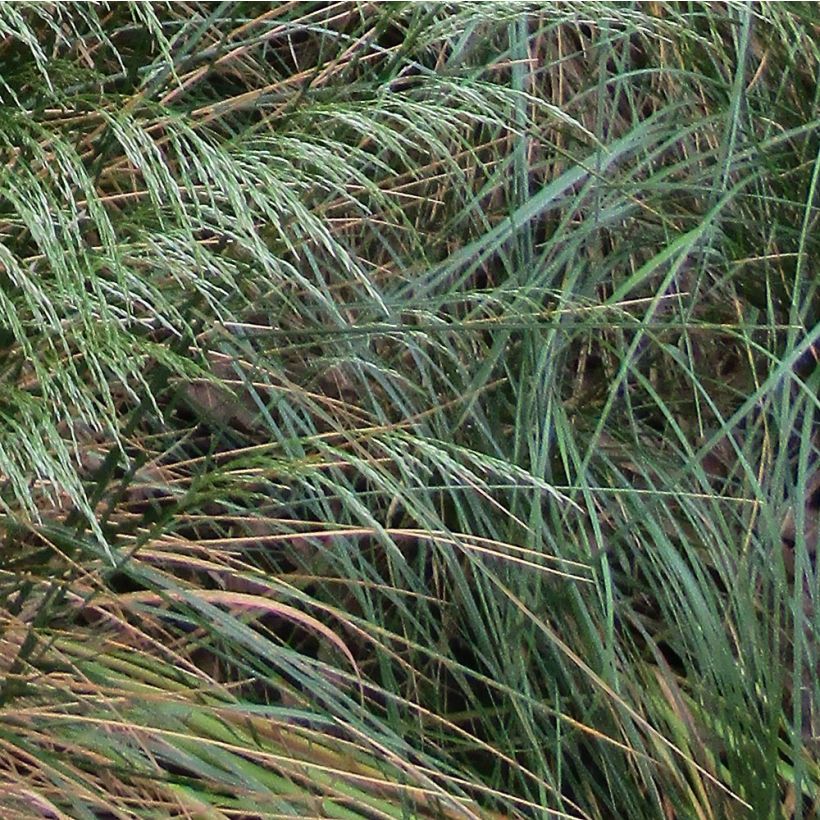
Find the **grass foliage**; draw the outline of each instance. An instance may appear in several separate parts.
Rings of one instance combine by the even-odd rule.
[[[229,3],[4,4],[0,10],[0,369],[0,533],[0,801],[3,817],[405,817],[742,818],[814,816],[820,771],[799,689],[817,687],[811,512],[801,502],[812,482],[818,398],[817,216],[819,16],[813,4],[550,3],[546,4]],[[794,509],[794,585],[781,546],[781,522]]]

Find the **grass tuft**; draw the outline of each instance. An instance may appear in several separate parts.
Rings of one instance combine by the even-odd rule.
[[[0,803],[5,817],[809,817],[818,810],[816,609],[818,324],[816,201],[818,174],[818,14],[811,4],[395,4],[392,3],[3,4],[0,14]]]

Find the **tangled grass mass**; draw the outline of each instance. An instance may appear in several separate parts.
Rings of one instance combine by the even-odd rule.
[[[20,2],[0,5],[0,817],[7,818],[647,818],[809,818],[820,814],[817,574],[820,316],[817,189],[820,176],[820,13],[813,3],[710,3]]]

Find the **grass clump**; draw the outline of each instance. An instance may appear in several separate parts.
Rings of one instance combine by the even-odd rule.
[[[819,777],[809,709],[816,669],[812,519],[818,334],[814,218],[818,141],[816,13],[811,5],[547,4],[131,4],[3,6],[0,216],[2,546],[0,550],[0,779],[4,816],[705,817],[812,816]],[[783,553],[782,520],[792,520],[791,552]]]

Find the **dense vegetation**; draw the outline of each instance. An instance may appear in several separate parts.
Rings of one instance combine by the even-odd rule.
[[[801,502],[812,479],[818,399],[818,232],[820,13],[814,4],[419,4],[182,2],[162,4],[13,3],[0,6],[0,515],[0,813],[4,817],[382,817],[764,818],[813,816],[820,775],[805,699],[791,694],[814,681],[812,511]],[[781,523],[793,505],[794,555],[781,550]]]

